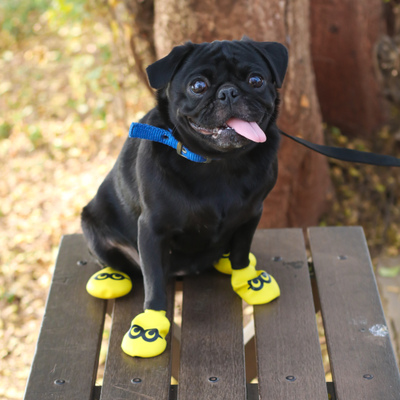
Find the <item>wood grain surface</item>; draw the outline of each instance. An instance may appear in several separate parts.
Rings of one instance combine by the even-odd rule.
[[[320,296],[322,314],[336,395],[338,400],[400,400],[400,379],[389,336],[384,328],[380,329],[381,337],[374,333],[374,328],[387,327],[382,309],[366,241],[361,227],[325,227],[321,228],[310,228],[309,232],[314,268]]]
[[[29,400],[91,400],[95,381],[105,314],[106,301],[94,298],[87,293],[85,288],[87,280],[100,268],[90,257],[82,235],[69,235],[63,237],[50,290],[34,359],[24,399]],[[87,261],[87,265],[78,265],[78,261]],[[55,384],[55,380],[64,381],[64,384]]]
[[[168,400],[169,396],[171,379],[171,330],[167,337],[168,344],[166,350],[159,356],[152,358],[131,357],[122,352],[121,345],[123,337],[128,330],[132,320],[135,316],[143,311],[144,292],[142,279],[133,280],[132,291],[126,296],[115,300],[112,321],[112,326],[101,394],[101,400],[141,400],[145,399]],[[172,324],[175,280],[170,280],[167,291],[168,303],[167,317]],[[132,379],[140,379],[140,383],[132,383]]]
[[[301,229],[273,229],[271,230],[260,230],[256,233],[253,243],[252,250],[257,259],[257,269],[264,269],[276,279],[281,288],[281,296],[267,305],[254,306],[259,388],[260,400],[286,400],[290,399],[303,400],[326,400],[328,397],[318,335],[307,260],[306,255],[303,234]]]
[[[212,271],[201,275],[185,277],[183,284],[183,304],[181,352],[178,396],[178,400],[197,400],[201,399],[226,400],[242,400],[246,399],[242,312],[242,301],[231,287],[230,276],[224,275],[216,271]],[[214,383],[209,378],[218,378]]]

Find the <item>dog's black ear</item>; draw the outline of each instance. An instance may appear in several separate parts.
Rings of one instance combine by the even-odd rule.
[[[243,36],[241,40],[247,42],[256,49],[256,50],[266,61],[268,65],[272,70],[277,87],[281,88],[286,72],[288,64],[288,51],[286,47],[280,43],[276,42],[256,42],[252,40],[245,36]]]
[[[181,63],[188,54],[194,50],[195,44],[188,42],[183,45],[174,47],[170,53],[165,57],[148,66],[146,70],[149,82],[151,87],[155,89],[160,89],[166,86],[171,80],[178,68]]]

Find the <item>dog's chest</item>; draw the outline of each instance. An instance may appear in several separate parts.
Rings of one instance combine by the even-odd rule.
[[[173,244],[173,248],[185,251],[195,252],[204,250],[209,247],[220,246],[229,241],[233,232],[259,212],[262,203],[262,199],[259,193],[249,193],[242,187],[231,187],[222,184],[218,187],[210,187],[199,195],[191,198],[190,205],[180,217],[180,222],[179,233],[174,237]]]

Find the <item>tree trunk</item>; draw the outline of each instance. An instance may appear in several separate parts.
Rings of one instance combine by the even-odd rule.
[[[309,0],[272,0],[268,2],[256,0],[206,0],[194,2],[187,0],[155,0],[155,15],[154,34],[157,57],[162,57],[169,53],[172,47],[188,40],[198,43],[206,41],[240,39],[244,34],[257,41],[277,41],[287,45],[289,52],[289,66],[281,94],[282,102],[278,125],[289,134],[297,135],[317,143],[323,143],[322,121],[316,94],[310,55],[309,14]],[[266,201],[260,227],[310,226],[316,224],[320,216],[327,208],[331,194],[331,183],[326,159],[294,143],[288,139],[283,139],[279,156],[279,174],[277,184]]]
[[[385,100],[383,88],[377,77],[376,62],[376,46],[382,35],[386,34],[387,29],[384,16],[383,0],[311,0],[312,58],[316,76],[316,85],[324,121],[340,128],[347,134],[362,136],[370,136],[388,120],[389,108]]]

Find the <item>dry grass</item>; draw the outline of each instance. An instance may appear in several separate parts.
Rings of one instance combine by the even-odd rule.
[[[41,13],[33,35],[17,42],[6,31],[1,31],[2,37],[7,44],[7,48],[0,48],[0,172],[0,246],[2,250],[0,256],[0,398],[21,400],[30,368],[59,242],[62,235],[80,231],[80,210],[93,196],[102,180],[111,168],[126,137],[128,122],[137,121],[152,105],[153,99],[128,70],[132,61],[118,55],[112,31],[106,23],[82,21],[65,24],[59,27],[51,21],[48,13]]]

